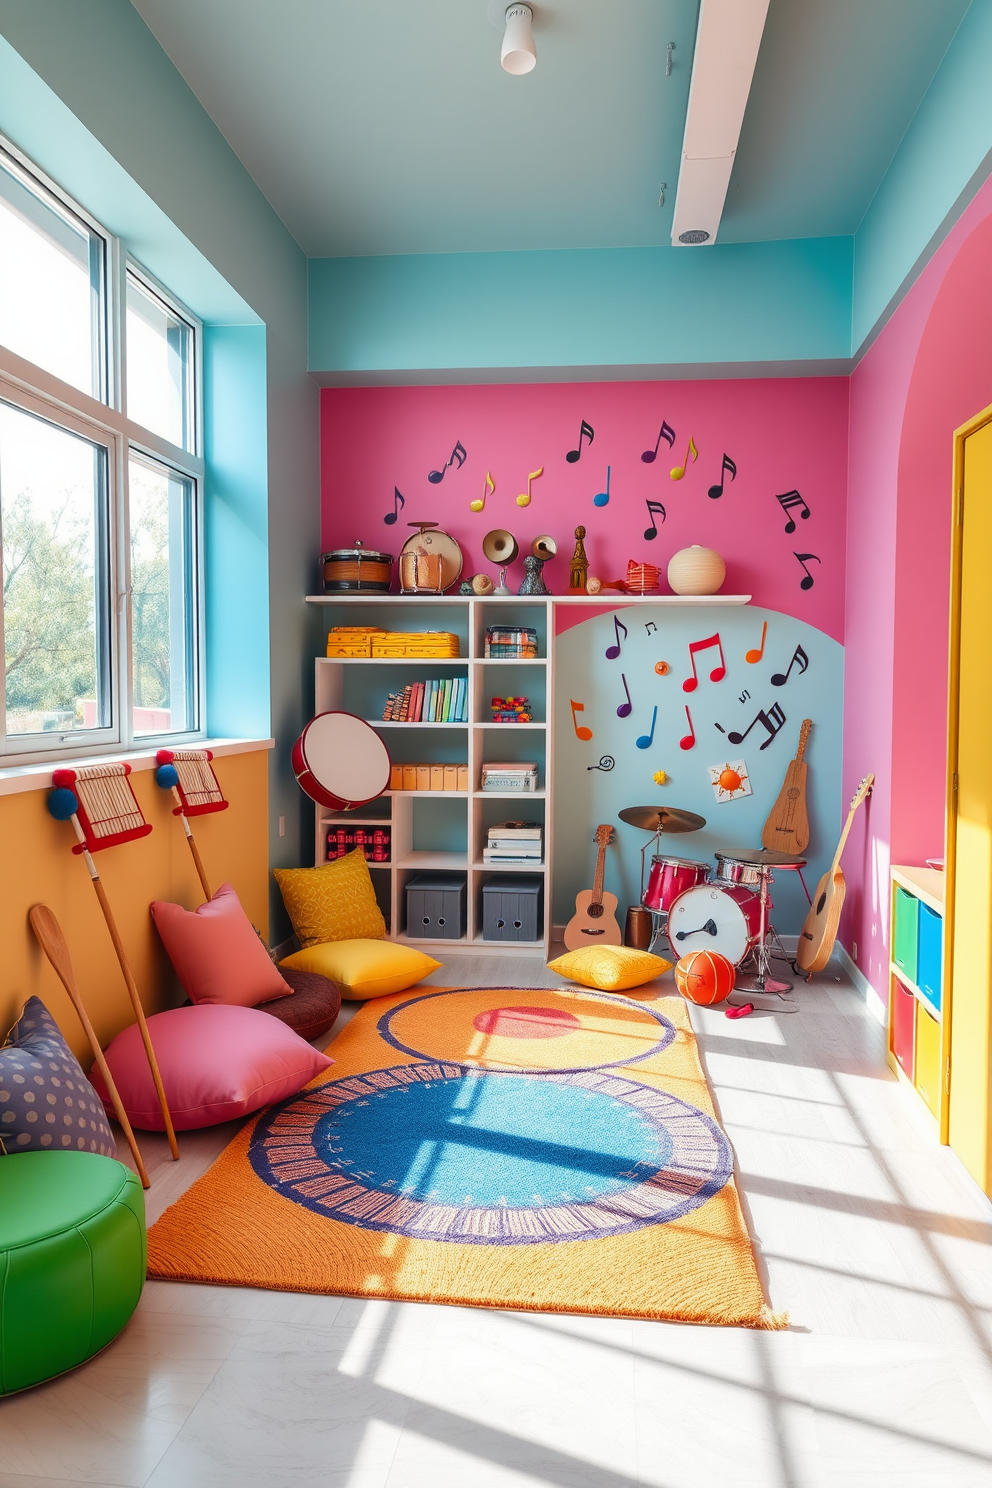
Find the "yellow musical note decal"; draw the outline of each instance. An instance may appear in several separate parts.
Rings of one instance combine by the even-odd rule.
[[[684,477],[687,467],[691,460],[693,463],[698,457],[698,451],[694,443],[693,437],[690,436],[685,462],[682,465],[674,467],[670,470],[670,478],[674,480],[680,480]]]
[[[516,503],[520,508],[527,507],[531,502],[531,485],[534,480],[542,476],[544,472],[544,467],[540,467],[539,469],[529,474],[526,493],[519,494],[516,498]]]
[[[475,513],[483,512],[487,496],[494,493],[495,489],[495,485],[490,472],[487,470],[482,498],[470,502],[470,510]]]

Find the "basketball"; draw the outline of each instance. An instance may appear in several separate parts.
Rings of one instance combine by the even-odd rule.
[[[733,988],[735,980],[735,968],[727,958],[717,952],[705,951],[693,951],[682,957],[675,966],[675,977],[678,990],[685,999],[698,1005],[711,1005],[724,1001]]]

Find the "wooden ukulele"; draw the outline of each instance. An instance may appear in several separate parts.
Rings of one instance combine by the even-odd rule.
[[[840,861],[856,812],[872,791],[874,775],[869,773],[862,781],[854,795],[846,822],[830,867],[820,880],[800,935],[797,950],[795,968],[806,975],[807,980],[826,965],[834,946],[846,892],[846,882],[840,866]]]
[[[795,758],[789,763],[783,785],[762,830],[762,844],[765,849],[802,854],[807,847],[810,835],[806,804],[807,766],[803,758],[812,725],[811,719],[805,719],[802,724]]]
[[[588,944],[622,945],[623,938],[616,916],[618,901],[616,896],[604,890],[605,860],[606,849],[614,837],[614,829],[608,825],[599,825],[594,839],[598,846],[598,855],[592,891],[581,891],[576,897],[576,912],[565,928],[564,943],[567,950],[576,950]]]

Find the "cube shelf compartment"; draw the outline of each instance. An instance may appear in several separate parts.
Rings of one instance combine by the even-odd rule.
[[[943,929],[944,875],[939,870],[899,866],[891,867],[892,960],[890,966],[889,1013],[887,1039],[887,1062],[915,1091],[940,1130],[947,1098],[947,1064],[946,1031],[942,1014],[943,992]]]

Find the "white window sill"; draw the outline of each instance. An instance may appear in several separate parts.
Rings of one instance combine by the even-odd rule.
[[[156,768],[156,755],[161,744],[146,749],[136,746],[128,752],[54,759],[47,763],[0,768],[0,797],[51,787],[53,771],[57,769],[80,769],[94,766],[128,762],[134,771],[148,770]],[[275,743],[273,739],[247,738],[198,740],[193,743],[177,746],[183,748],[209,749],[215,757],[272,749]]]

